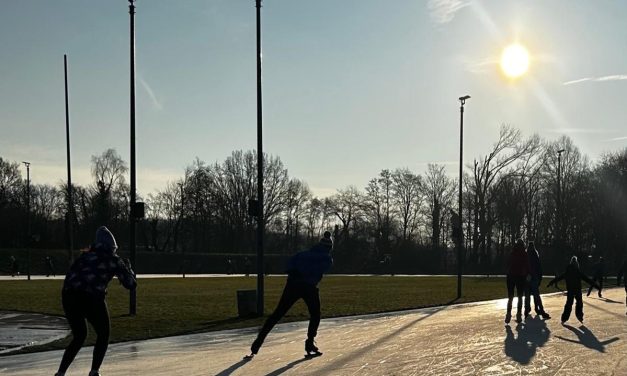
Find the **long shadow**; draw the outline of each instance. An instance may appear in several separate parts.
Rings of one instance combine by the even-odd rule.
[[[275,376],[280,375],[289,370],[295,366],[303,362],[311,360],[311,358],[306,358],[304,357],[302,358],[294,361],[286,365],[267,374],[266,376]]]
[[[446,303],[445,305],[435,308],[434,311],[424,315],[408,323],[388,334],[363,347],[356,351],[335,359],[335,361],[329,363],[324,367],[318,370],[320,374],[327,374],[328,369],[333,369],[336,364],[340,363],[344,363],[349,360],[356,358],[364,354],[372,351],[373,347],[377,346],[399,335],[400,333],[422,321],[434,315],[443,310],[458,300],[457,298]]]
[[[589,307],[606,313],[622,318],[624,318],[624,315],[616,313],[604,308],[602,308],[596,305],[592,304],[591,304],[588,302],[586,302],[586,307]]]
[[[559,336],[555,336],[558,338],[565,341],[578,344],[581,344],[591,349],[604,353],[606,345],[614,342],[619,340],[619,338],[615,337],[604,341],[600,341],[585,325],[582,325],[578,328],[576,328],[567,324],[562,325],[568,329],[572,332],[578,337],[578,341],[577,341]]]
[[[504,341],[504,352],[509,357],[520,364],[524,365],[529,364],[531,360],[536,354],[538,347],[542,347],[548,340],[551,333],[547,326],[545,321],[537,317],[528,317],[525,322],[516,326],[517,337],[515,336],[510,326],[506,325],[506,337]]]
[[[222,371],[221,371],[214,376],[228,376],[232,374],[235,371],[250,361],[246,359],[241,360]]]

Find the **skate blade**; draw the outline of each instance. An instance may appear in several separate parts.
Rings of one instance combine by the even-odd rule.
[[[243,358],[243,360],[252,360],[254,358],[255,354],[248,354],[250,355],[245,355]]]
[[[323,355],[323,353],[319,352],[316,352],[312,353],[307,353],[303,356],[307,359],[315,358]]]

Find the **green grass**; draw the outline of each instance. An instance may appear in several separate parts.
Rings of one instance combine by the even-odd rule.
[[[111,342],[151,338],[203,331],[211,331],[260,325],[263,318],[237,318],[236,290],[256,288],[255,277],[203,278],[187,278],[139,279],[137,317],[127,317],[129,294],[114,280],[110,285],[107,299],[112,320]],[[320,285],[323,318],[392,311],[456,303],[478,301],[499,298],[506,296],[504,280],[500,278],[464,278],[464,293],[461,299],[456,300],[456,277],[400,277],[378,276],[357,277],[341,276],[326,276]],[[33,280],[29,282],[23,281],[0,281],[0,310],[11,310],[63,315],[60,297],[62,280]],[[278,302],[286,277],[269,277],[265,279],[266,292],[265,311],[269,314]],[[306,320],[308,316],[305,304],[300,300],[282,321]],[[69,339],[65,339],[30,351],[64,347]],[[91,332],[87,342],[93,345],[94,337]]]

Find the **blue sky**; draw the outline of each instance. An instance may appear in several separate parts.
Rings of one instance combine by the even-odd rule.
[[[383,168],[407,167],[421,173],[429,162],[445,163],[454,174],[458,157],[458,97],[470,93],[465,115],[465,162],[485,153],[496,138],[500,124],[507,123],[552,140],[566,133],[594,160],[604,152],[627,147],[625,94],[627,89],[627,28],[624,24],[627,2],[589,1],[326,0],[265,0],[263,9],[264,87],[264,151],[281,157],[293,177],[304,179],[317,195],[327,195],[350,184],[362,187]],[[114,148],[129,161],[128,69],[128,2],[121,0],[22,0],[0,2],[0,156],[12,161],[29,160],[34,183],[57,183],[65,178],[65,148],[63,86],[63,53],[69,57],[73,174],[77,183],[90,183],[90,156]],[[196,157],[207,162],[222,161],[234,150],[256,148],[255,8],[253,0],[138,0],[136,17],[138,190],[145,194],[163,187],[167,181],[177,179]],[[529,73],[515,80],[504,78],[497,63],[502,50],[515,40],[528,48],[531,60]]]

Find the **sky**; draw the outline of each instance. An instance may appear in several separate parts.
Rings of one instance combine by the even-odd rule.
[[[264,152],[280,156],[292,177],[304,179],[317,196],[326,196],[350,185],[362,188],[383,169],[407,168],[423,173],[428,163],[442,163],[455,175],[459,156],[459,96],[469,95],[464,114],[464,163],[485,154],[497,137],[500,124],[512,124],[528,136],[537,133],[550,141],[567,134],[593,161],[604,153],[627,147],[627,28],[624,23],[627,1],[585,1],[363,0],[265,0],[262,7]],[[112,147],[129,162],[129,20],[127,0],[22,0],[0,2],[0,157],[16,162],[31,161],[31,182],[57,184],[66,179],[63,54],[69,55],[70,118],[73,182],[90,184],[90,158]],[[223,161],[234,150],[253,150],[256,146],[256,86],[255,9],[253,0],[138,0],[136,7],[137,135],[137,183],[139,194],[150,194],[182,176],[184,169],[197,158],[208,163]],[[498,64],[503,48],[515,42],[525,46],[530,55],[529,72],[516,79],[506,77]]]

